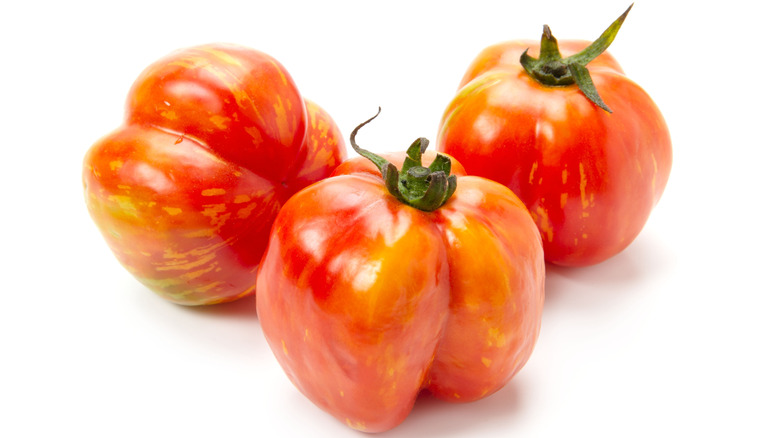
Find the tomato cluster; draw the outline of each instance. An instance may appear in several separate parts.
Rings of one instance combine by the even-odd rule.
[[[375,154],[357,145],[356,135],[372,118],[353,129],[349,142],[359,157],[346,160],[346,145],[333,119],[323,109],[302,97],[288,72],[270,55],[239,46],[207,45],[177,51],[146,68],[129,91],[125,123],[88,149],[82,176],[88,210],[119,261],[144,284],[165,298],[184,305],[215,304],[255,293],[257,313],[269,346],[294,385],[313,402],[352,428],[373,433],[388,430],[403,422],[422,389],[451,403],[478,400],[502,388],[528,361],[539,334],[544,296],[545,262],[575,266],[596,264],[619,253],[637,236],[663,191],[671,169],[671,141],[663,117],[649,96],[625,75],[615,59],[605,52],[625,19],[628,10],[593,43],[556,40],[546,25],[541,42],[513,41],[488,47],[471,63],[440,124],[437,153],[426,151],[429,141],[419,137],[405,153]]]

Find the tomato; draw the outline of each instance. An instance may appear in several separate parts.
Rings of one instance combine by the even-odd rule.
[[[169,300],[186,305],[212,304],[236,299],[254,292],[257,267],[267,243],[268,231],[282,204],[298,189],[327,175],[347,156],[343,140],[334,122],[320,107],[303,99],[285,67],[267,54],[233,45],[207,45],[180,50],[152,64],[140,75],[129,92],[125,121],[120,127],[95,143],[85,155],[82,176],[88,211],[121,264],[150,289]]]
[[[557,42],[546,26],[542,42],[535,45],[522,41],[504,43],[484,49],[471,64],[456,95],[444,112],[437,139],[437,149],[460,160],[470,174],[488,177],[511,188],[528,207],[542,235],[546,261],[562,265],[583,266],[599,263],[622,251],[637,237],[663,192],[671,170],[672,154],[670,134],[660,111],[646,92],[626,76],[614,57],[604,52],[627,15],[627,10],[602,36],[589,46],[578,41]]]
[[[506,187],[481,177],[466,176],[460,164],[442,155],[423,154],[427,140],[418,139],[405,154],[375,155],[356,146],[354,136],[361,125],[352,134],[352,145],[364,157],[347,160],[334,171],[334,176],[298,192],[282,208],[272,228],[270,242],[257,278],[257,311],[265,335],[276,358],[296,387],[317,405],[352,428],[370,432],[386,431],[398,425],[409,413],[420,390],[426,389],[442,400],[462,403],[486,397],[501,388],[528,361],[539,332],[544,295],[544,264],[540,235],[523,203]]]

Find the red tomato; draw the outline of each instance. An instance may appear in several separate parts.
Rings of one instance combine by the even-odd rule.
[[[84,158],[83,181],[88,210],[118,260],[146,286],[169,300],[187,305],[209,304],[237,299],[254,291],[257,266],[265,248],[270,226],[282,204],[299,188],[329,174],[347,155],[342,138],[331,118],[315,105],[304,101],[287,71],[275,59],[261,52],[231,45],[209,45],[179,50],[149,66],[136,81],[128,96],[125,123],[93,145]]]
[[[661,196],[670,174],[672,155],[670,135],[661,113],[647,93],[627,77],[611,55],[602,53],[590,61],[582,81],[591,80],[597,92],[593,100],[576,85],[545,85],[518,62],[526,48],[531,56],[540,53],[540,45],[521,41],[505,43],[487,48],[473,61],[464,78],[461,88],[444,113],[438,136],[438,149],[459,159],[471,174],[488,177],[511,188],[528,207],[542,235],[546,260],[557,264],[576,266],[590,265],[606,260],[626,248],[640,232]],[[603,51],[625,18],[625,14],[592,45]],[[586,46],[581,42],[563,42],[559,45],[564,56],[576,53]],[[557,43],[546,27],[542,44],[557,48]],[[551,65],[559,67],[574,57],[550,61]]]
[[[457,188],[447,201],[431,211],[420,210],[392,196],[383,177],[400,168],[402,154],[392,154],[387,160],[373,155],[382,172],[362,157],[345,161],[331,177],[297,193],[281,210],[271,230],[270,242],[258,275],[257,310],[263,330],[274,354],[293,383],[312,401],[348,426],[373,433],[394,428],[408,415],[420,390],[426,389],[442,400],[461,402],[477,400],[499,390],[528,361],[539,332],[544,293],[544,263],[539,233],[524,205],[510,190],[492,181],[463,174],[462,166],[453,161],[450,166],[457,177]],[[448,164],[440,176],[430,178],[448,187],[453,183]],[[408,183],[404,171],[425,173],[420,165],[401,169],[400,186]],[[422,161],[435,169],[433,162],[443,162],[428,153]]]

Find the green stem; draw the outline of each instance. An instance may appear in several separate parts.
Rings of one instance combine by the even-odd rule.
[[[520,62],[529,75],[540,83],[547,86],[565,86],[576,84],[586,97],[599,107],[610,113],[611,109],[604,103],[594,85],[586,65],[606,50],[614,40],[625,19],[632,8],[633,4],[603,32],[599,38],[579,53],[563,58],[559,50],[557,41],[551,33],[549,26],[544,25],[540,48],[540,54],[538,59],[530,56],[527,49],[521,56]]]
[[[395,165],[379,155],[359,147],[355,140],[358,130],[376,118],[382,110],[380,106],[377,114],[357,126],[350,135],[350,142],[354,150],[360,155],[374,163],[380,171],[384,182],[390,194],[403,203],[424,211],[432,211],[442,206],[453,194],[457,185],[455,175],[450,175],[451,169],[451,160],[447,157],[439,153],[429,167],[423,167],[422,162],[422,156],[430,142],[425,138],[419,138],[413,142],[406,152],[407,156],[400,172]]]

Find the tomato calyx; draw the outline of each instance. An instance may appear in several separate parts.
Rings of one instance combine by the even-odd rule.
[[[627,15],[634,5],[632,3],[625,12],[616,20],[590,45],[578,53],[563,59],[557,42],[548,25],[544,25],[541,41],[539,58],[534,58],[527,54],[528,49],[521,55],[520,63],[530,76],[540,83],[547,86],[566,86],[575,84],[589,100],[607,112],[612,113],[611,109],[604,103],[594,85],[586,65],[606,50],[614,40]]]
[[[429,144],[429,140],[423,137],[417,138],[406,151],[406,158],[400,171],[397,167],[386,159],[357,145],[355,138],[359,129],[375,119],[381,113],[381,106],[375,115],[357,126],[350,135],[350,142],[353,148],[358,154],[374,163],[380,171],[386,187],[391,195],[403,203],[427,212],[433,211],[442,206],[452,195],[457,187],[456,176],[451,174],[451,161],[449,157],[438,153],[433,162],[426,168],[422,163],[422,155]]]

